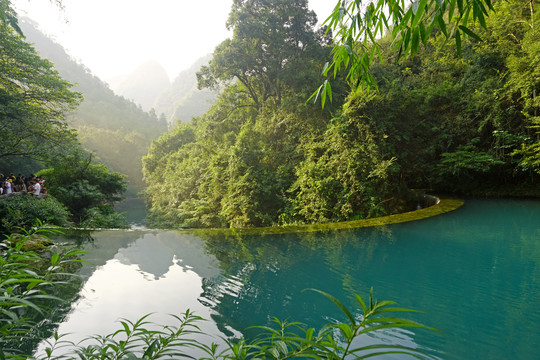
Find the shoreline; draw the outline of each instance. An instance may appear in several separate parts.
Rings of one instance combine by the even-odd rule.
[[[312,232],[319,232],[370,227],[387,225],[420,220],[443,214],[460,208],[466,202],[462,199],[452,198],[437,198],[440,200],[435,204],[428,207],[403,213],[373,218],[321,224],[292,225],[269,227],[239,228],[232,228],[222,229],[218,228],[210,229],[181,229],[175,230],[184,233],[211,235],[213,234],[220,235],[264,235]]]

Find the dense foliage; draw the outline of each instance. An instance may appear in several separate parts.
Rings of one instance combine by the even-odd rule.
[[[114,211],[113,205],[122,199],[122,194],[126,189],[125,175],[115,172],[110,172],[104,165],[93,163],[92,157],[80,150],[75,150],[59,159],[53,168],[41,170],[37,175],[42,176],[46,179],[46,183],[49,193],[67,207],[73,222],[83,227],[128,227],[125,218]]]
[[[62,226],[68,226],[71,224],[70,217],[71,215],[64,205],[52,196],[47,197],[46,199],[38,200],[28,193],[23,195],[7,197],[0,201],[0,234],[6,234],[18,231],[21,227],[27,229],[35,226],[37,220],[53,225]]]
[[[523,149],[531,149],[538,143],[539,135],[531,126],[535,122],[533,114],[538,104],[531,90],[540,86],[538,79],[534,80],[533,67],[522,66],[518,69],[515,63],[530,64],[531,49],[526,39],[537,32],[538,22],[532,16],[529,2],[515,1],[495,4],[496,10],[487,21],[487,30],[480,28],[474,29],[484,41],[463,42],[460,58],[454,45],[447,43],[444,33],[435,34],[419,52],[420,56],[411,60],[396,62],[391,51],[387,51],[384,61],[372,65],[372,73],[379,86],[379,92],[375,94],[360,90],[351,96],[350,109],[359,117],[373,119],[387,137],[380,140],[388,151],[396,157],[401,179],[405,180],[408,186],[471,194],[520,195],[535,194],[538,180],[532,160],[536,155]],[[389,40],[380,46],[389,49]]]
[[[117,213],[114,209],[114,205],[122,199],[127,186],[125,175],[115,172],[110,172],[105,165],[95,163],[92,156],[81,149],[74,147],[69,152],[57,156],[53,167],[40,170],[37,174],[45,179],[47,194],[45,198],[39,198],[27,193],[18,193],[3,196],[0,200],[0,234],[7,234],[17,231],[21,228],[29,229],[35,226],[39,221],[54,225],[65,227],[71,226],[97,228],[124,228],[128,227],[127,221],[124,215]]]
[[[70,89],[72,85],[61,78],[50,62],[41,58],[30,44],[26,42],[21,34],[8,2],[2,1],[0,15],[0,130],[2,137],[0,144],[0,163],[9,157],[26,157],[36,159],[45,159],[60,147],[71,144],[75,141],[75,133],[67,127],[66,119],[67,113],[75,108],[81,100],[81,96]]]
[[[235,1],[228,23],[235,35],[218,46],[212,60],[198,75],[200,87],[225,87],[215,105],[204,115],[188,124],[182,124],[152,143],[148,156],[143,159],[143,172],[148,185],[147,196],[152,205],[152,217],[159,226],[195,226],[200,227],[269,225],[295,217],[280,214],[295,213],[294,195],[287,192],[296,179],[295,170],[303,156],[299,144],[312,137],[321,136],[332,108],[322,112],[315,106],[304,104],[329,54],[328,39],[313,29],[316,19],[314,14],[307,9],[307,1],[293,1],[251,2]],[[340,97],[337,93],[335,105],[339,105]]]
[[[374,0],[366,3],[361,0],[338,0],[331,15],[325,21],[329,30],[335,31],[335,42],[332,61],[325,65],[323,75],[344,71],[349,82],[354,88],[363,87],[368,88],[375,84],[370,68],[376,57],[383,58],[379,44],[379,39],[384,37],[389,38],[398,58],[409,56],[413,57],[419,52],[421,44],[426,45],[434,31],[438,32],[448,40],[453,38],[457,52],[461,54],[463,37],[481,40],[472,27],[473,24],[478,24],[484,28],[488,27],[486,20],[494,9],[494,0],[416,0],[409,3],[401,0]],[[332,92],[330,83],[326,80],[313,95],[321,96],[323,108],[327,96],[331,98]],[[534,0],[526,2],[532,5]]]
[[[417,57],[404,59],[392,47],[395,33],[376,41],[381,58],[373,58],[369,68],[375,88],[354,87],[341,108],[345,84],[338,77],[329,79],[333,84],[333,102],[320,111],[305,103],[318,80],[317,73],[329,55],[328,38],[312,30],[313,20],[303,1],[280,2],[235,1],[228,23],[234,36],[218,46],[211,61],[199,74],[199,86],[225,86],[219,100],[205,115],[188,124],[180,125],[154,142],[144,160],[144,172],[154,225],[194,227],[235,227],[337,221],[375,216],[412,207],[407,190],[411,188],[470,194],[510,195],[537,195],[539,166],[538,101],[538,20],[533,17],[535,2],[515,0],[490,5],[495,11],[481,21],[475,11],[478,27],[471,22],[465,26],[461,15],[457,27],[461,33],[470,35],[456,44],[447,41],[449,35],[439,21],[420,42],[402,46]],[[296,15],[301,20],[303,26],[295,26]],[[423,13],[417,20],[431,21]]]
[[[58,295],[62,293],[62,298],[68,298],[67,293],[76,294],[80,281],[67,281],[73,279],[73,273],[80,264],[79,258],[80,252],[75,250],[66,250],[54,251],[49,248],[49,258],[45,257],[36,250],[29,250],[30,246],[36,249],[48,248],[42,244],[50,243],[43,230],[39,228],[36,232],[10,235],[4,242],[0,242],[0,358],[17,359],[27,358],[20,355],[27,344],[33,346],[40,340],[40,328],[44,328],[44,320],[54,312],[53,307],[60,306],[62,301]]]

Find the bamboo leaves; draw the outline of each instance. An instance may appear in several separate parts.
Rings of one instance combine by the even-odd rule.
[[[425,45],[435,26],[439,28],[446,38],[454,37],[458,54],[461,54],[462,40],[462,35],[466,35],[477,41],[482,40],[470,28],[469,19],[472,14],[473,23],[479,23],[481,27],[486,28],[486,18],[494,9],[490,0],[415,0],[410,6],[399,0],[373,0],[366,7],[358,0],[340,0],[325,23],[334,34],[335,45],[333,51],[333,60],[322,74],[327,77],[333,67],[335,77],[338,70],[343,67],[347,69],[346,78],[353,88],[364,87],[368,88],[376,84],[369,72],[374,56],[366,56],[372,48],[378,48],[378,40],[388,33],[392,38],[393,46],[399,57],[408,56],[414,57],[418,53],[420,44]],[[317,101],[320,93],[322,107],[324,108],[326,98],[331,99],[331,89],[325,83],[309,98]]]

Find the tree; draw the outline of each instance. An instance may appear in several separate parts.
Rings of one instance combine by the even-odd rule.
[[[384,144],[384,137],[374,121],[364,116],[358,117],[354,108],[356,104],[347,104],[349,107],[340,118],[334,118],[324,134],[319,138],[305,145],[305,159],[296,169],[297,178],[290,191],[295,194],[294,202],[296,213],[291,214],[292,218],[299,218],[302,222],[313,223],[321,223],[333,221],[343,221],[385,215],[393,209],[391,205],[395,205],[394,196],[400,195],[399,182],[396,175],[399,168],[394,163],[396,159],[385,155],[383,150]]]
[[[521,56],[513,56],[508,59],[508,65],[510,72],[510,78],[506,88],[509,90],[509,98],[523,104],[520,108],[520,112],[525,118],[529,126],[528,134],[530,137],[530,141],[522,143],[521,148],[516,150],[513,155],[521,155],[522,159],[520,164],[523,169],[527,171],[532,170],[540,175],[540,30],[540,18],[534,19],[533,14],[535,13],[531,7],[531,21],[527,24],[529,28],[523,39],[522,43]]]
[[[0,109],[2,141],[0,145],[0,159],[6,157],[25,157],[37,159],[44,159],[56,148],[60,146],[74,143],[76,135],[74,131],[69,129],[65,121],[66,114],[77,106],[82,99],[79,94],[70,90],[71,84],[62,79],[49,61],[41,59],[32,46],[25,42],[15,19],[15,14],[11,8],[9,1],[1,1],[0,14]]]
[[[73,221],[84,226],[99,227],[112,227],[125,226],[125,220],[118,216],[113,208],[114,204],[122,199],[122,194],[126,189],[125,175],[115,172],[110,172],[104,165],[93,163],[92,156],[79,149],[74,150],[56,162],[54,167],[40,171],[37,175],[42,176],[46,179],[45,183],[51,195],[58,199],[71,212]]]
[[[235,0],[228,21],[229,28],[233,29],[233,37],[223,42],[217,47],[209,64],[198,73],[198,87],[223,87],[218,99],[207,113],[185,125],[180,125],[154,142],[143,162],[144,179],[147,183],[146,196],[151,205],[151,220],[156,224],[185,227],[258,226],[275,224],[287,205],[287,190],[294,181],[294,169],[302,156],[297,146],[303,139],[325,131],[331,109],[322,111],[311,104],[305,104],[305,100],[318,80],[319,74],[330,53],[329,40],[322,31],[315,32],[316,16],[307,9],[307,0]],[[342,95],[335,103],[341,104]]]
[[[321,46],[313,29],[317,21],[316,16],[313,11],[308,10],[306,0],[234,0],[227,24],[228,28],[233,30],[233,38],[226,40],[216,47],[213,58],[207,66],[203,66],[197,75],[199,88],[213,87],[222,82],[226,82],[236,79],[242,84],[251,101],[248,105],[259,108],[271,98],[279,105],[281,102],[284,88],[292,82],[295,63],[308,60],[309,56],[305,56],[313,50]]]

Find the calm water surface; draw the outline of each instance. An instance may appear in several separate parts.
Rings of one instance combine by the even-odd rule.
[[[80,245],[87,253],[84,258],[93,264],[84,266],[78,271],[86,279],[78,298],[61,317],[58,332],[71,334],[70,339],[75,340],[93,334],[105,334],[119,328],[118,319],[125,318],[135,320],[148,313],[154,313],[152,320],[162,323],[172,322],[168,314],[178,314],[190,309],[210,320],[203,325],[203,331],[214,336],[241,336],[249,326],[270,324],[271,317],[300,321],[316,328],[336,319],[345,320],[337,308],[322,296],[301,290],[315,288],[331,293],[353,308],[352,294],[357,293],[366,298],[372,286],[377,300],[396,300],[400,305],[424,311],[407,317],[442,330],[440,334],[423,330],[383,332],[375,339],[361,340],[390,342],[419,347],[443,359],[537,359],[540,340],[540,201],[470,200],[461,208],[451,213],[420,221],[375,228],[312,234],[298,234],[257,237],[209,237],[171,231],[96,231]]]

